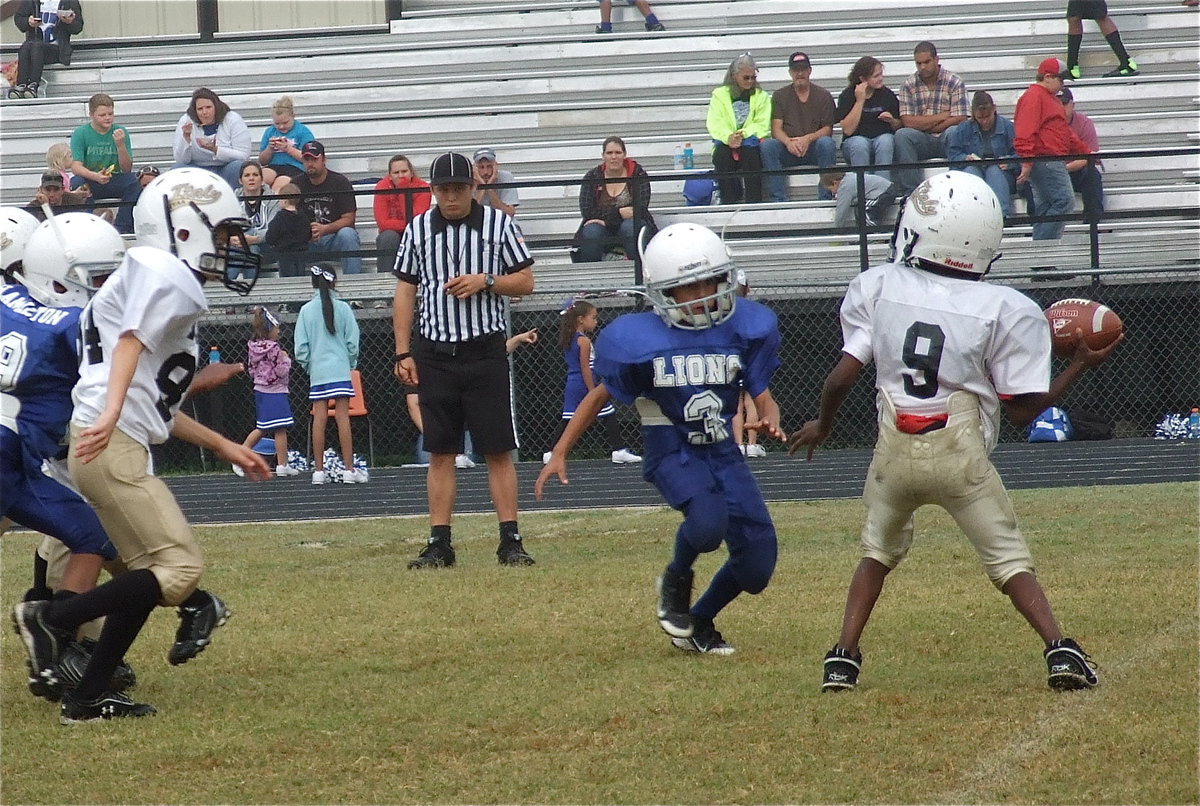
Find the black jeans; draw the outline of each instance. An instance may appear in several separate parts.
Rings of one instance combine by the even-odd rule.
[[[730,177],[717,179],[722,204],[734,204],[744,201],[751,203],[763,202],[762,166],[760,148],[744,146],[738,149],[738,159],[734,160],[734,151],[724,144],[719,143],[714,146],[712,157],[714,167],[718,173],[745,172],[744,178]]]
[[[55,64],[60,62],[60,56],[59,45],[55,43],[47,43],[41,38],[23,41],[18,51],[18,84],[36,84],[41,82],[45,64]]]

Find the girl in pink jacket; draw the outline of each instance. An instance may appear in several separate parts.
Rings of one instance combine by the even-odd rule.
[[[294,476],[300,472],[288,464],[287,430],[294,422],[289,400],[289,382],[292,359],[279,345],[280,326],[276,317],[263,307],[258,307],[255,311],[252,326],[253,337],[248,343],[248,369],[253,381],[256,405],[256,427],[242,443],[250,449],[268,432],[273,432],[277,463],[275,471],[277,476]],[[234,472],[241,475],[239,466],[234,465]]]

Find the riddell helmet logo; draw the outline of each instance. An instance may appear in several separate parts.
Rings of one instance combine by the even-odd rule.
[[[193,203],[200,205],[205,205],[213,203],[219,200],[222,194],[216,187],[199,188],[190,184],[181,184],[171,189],[168,199],[169,208],[173,211]]]
[[[931,195],[930,186],[926,183],[922,183],[913,192],[909,198],[909,202],[919,215],[930,216],[937,214],[939,204],[938,200]]]
[[[962,261],[951,258],[947,258],[944,262],[947,267],[971,270],[975,268],[975,264],[970,262]]]

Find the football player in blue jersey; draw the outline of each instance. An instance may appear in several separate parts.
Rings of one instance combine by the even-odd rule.
[[[779,409],[768,387],[779,362],[780,335],[775,315],[762,304],[737,297],[733,262],[722,240],[712,230],[685,222],[662,229],[642,252],[646,292],[655,312],[624,314],[602,331],[596,343],[595,373],[601,380],[582,401],[535,483],[539,500],[551,475],[568,484],[565,456],[611,398],[637,406],[645,443],[643,475],[684,518],[676,535],[673,558],[659,580],[658,622],[676,647],[685,650],[724,656],[735,652],[714,625],[715,617],[742,592],[759,593],[767,586],[776,564],[777,542],[774,526],[760,491],[732,435],[732,422],[742,390],[749,392],[757,407],[758,419],[745,426],[784,441]],[[715,551],[724,541],[730,556],[713,578],[706,592],[692,605],[693,564],[701,553]]]

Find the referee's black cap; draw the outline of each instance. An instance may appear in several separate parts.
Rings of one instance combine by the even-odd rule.
[[[431,165],[430,174],[430,184],[435,185],[456,183],[471,185],[474,181],[474,166],[470,159],[462,154],[454,152],[446,152],[435,159]]]

